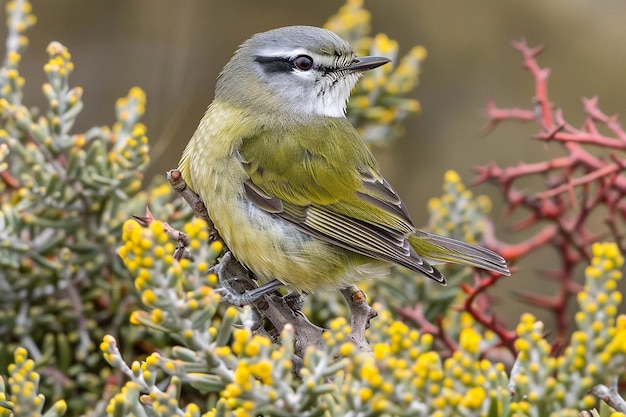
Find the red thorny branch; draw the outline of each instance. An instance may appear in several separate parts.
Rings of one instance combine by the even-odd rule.
[[[525,217],[513,225],[512,231],[520,231],[534,227],[536,231],[532,236],[517,244],[507,245],[493,241],[491,246],[512,262],[525,257],[540,247],[551,245],[558,255],[558,264],[547,276],[559,282],[559,290],[553,295],[518,293],[519,298],[525,302],[551,311],[556,320],[554,349],[558,350],[565,340],[570,322],[566,309],[569,301],[580,289],[573,279],[578,265],[587,264],[591,257],[591,244],[599,240],[614,240],[624,250],[624,222],[626,215],[626,177],[624,170],[626,163],[626,133],[615,116],[607,116],[599,109],[597,97],[582,100],[586,119],[580,128],[574,127],[565,120],[562,110],[553,106],[548,97],[547,81],[550,74],[549,68],[540,68],[536,59],[543,47],[530,48],[524,40],[512,44],[523,56],[524,66],[533,76],[535,83],[534,104],[532,109],[512,108],[498,108],[492,98],[487,102],[488,132],[502,122],[509,121],[534,122],[539,132],[533,137],[541,142],[558,144],[564,151],[562,156],[534,163],[519,162],[516,166],[501,167],[494,163],[477,168],[476,184],[488,182],[499,188],[507,205],[507,214],[524,213]],[[479,281],[476,286],[464,288],[469,295],[465,307],[477,320],[494,331],[500,330],[494,318],[491,326],[473,305],[475,292],[482,292],[489,281]],[[543,187],[537,190],[516,188],[517,180],[541,176]],[[503,344],[507,344],[509,332],[501,335]]]

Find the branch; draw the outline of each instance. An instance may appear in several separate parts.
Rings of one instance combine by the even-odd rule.
[[[530,71],[535,81],[535,98],[534,96],[535,107],[534,112],[537,120],[545,129],[549,130],[553,127],[552,110],[552,106],[548,99],[547,83],[550,73],[549,68],[540,68],[535,58],[544,50],[544,46],[539,46],[532,48],[529,47],[525,39],[521,40],[512,42],[512,46],[520,52],[524,58],[524,67]]]
[[[618,377],[614,377],[609,387],[602,384],[596,386],[588,392],[595,395],[603,401],[608,405],[617,411],[621,413],[626,413],[626,401],[620,396],[618,388]]]
[[[496,315],[489,315],[482,311],[482,309],[477,309],[474,304],[478,297],[495,284],[503,275],[490,274],[487,278],[479,278],[475,286],[471,287],[465,284],[461,283],[461,288],[468,296],[465,300],[463,306],[463,310],[469,313],[479,323],[486,328],[492,331],[498,336],[500,343],[504,346],[516,357],[517,353],[514,344],[517,336],[515,331],[510,331],[496,321]]]
[[[178,169],[167,171],[166,176],[171,186],[189,205],[192,209],[196,217],[199,217],[207,222],[209,229],[209,237],[210,241],[218,240],[222,240],[214,226],[212,221],[209,217],[206,207],[199,196],[188,187],[181,174]]]

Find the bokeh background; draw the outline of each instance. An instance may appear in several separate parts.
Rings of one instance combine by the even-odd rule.
[[[481,132],[486,123],[484,112],[487,97],[492,96],[500,106],[528,106],[532,101],[533,84],[529,74],[521,69],[521,58],[510,46],[512,40],[526,38],[531,45],[543,44],[547,47],[539,61],[553,70],[549,84],[552,101],[564,109],[566,119],[577,125],[584,119],[579,98],[598,95],[605,113],[624,112],[626,87],[626,3],[618,0],[434,1],[415,0],[369,1],[364,2],[373,15],[373,33],[383,32],[400,43],[402,53],[419,44],[429,51],[415,96],[422,105],[422,113],[408,122],[406,136],[389,149],[375,149],[385,175],[406,201],[417,226],[427,223],[427,199],[439,194],[444,171],[455,168],[467,184],[474,178],[473,167],[494,160],[503,165],[542,159],[558,152],[528,138],[535,126],[504,125],[485,137]],[[321,26],[344,2],[340,0],[311,1],[277,0],[216,1],[212,0],[32,0],[38,23],[28,34],[31,44],[20,68],[27,81],[25,104],[44,105],[41,89],[46,44],[55,39],[70,48],[76,68],[70,83],[83,86],[85,107],[75,130],[113,122],[115,100],[136,85],[147,91],[148,103],[145,119],[153,151],[148,176],[157,176],[176,166],[178,158],[212,97],[217,75],[239,44],[252,34],[276,27],[298,24]],[[523,271],[497,284],[499,303],[514,324],[523,306],[509,301],[512,288],[550,293],[550,285],[540,278],[542,269],[550,266],[549,252],[526,262]],[[510,234],[499,196],[489,185],[473,188],[474,192],[492,195],[499,238],[512,242],[524,236]]]

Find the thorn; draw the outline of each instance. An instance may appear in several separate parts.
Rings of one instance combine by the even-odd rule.
[[[149,226],[154,220],[154,218],[149,208],[150,207],[146,207],[146,212],[145,216],[132,215],[132,216],[141,226],[145,228]]]

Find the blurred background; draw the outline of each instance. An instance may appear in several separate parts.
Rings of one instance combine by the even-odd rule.
[[[455,168],[468,185],[474,177],[473,167],[495,160],[500,166],[545,159],[547,154],[559,154],[558,147],[549,148],[528,138],[536,131],[535,126],[503,125],[487,136],[480,132],[486,124],[484,111],[487,98],[491,95],[499,106],[530,106],[534,90],[531,76],[521,68],[521,56],[510,47],[511,41],[525,37],[531,45],[546,45],[539,62],[553,71],[549,83],[551,100],[563,109],[567,120],[577,126],[584,119],[580,98],[599,95],[601,108],[608,114],[624,111],[626,87],[626,3],[616,0],[528,0],[521,2],[495,0],[467,2],[448,0],[431,1],[417,0],[365,1],[365,7],[372,12],[373,33],[383,32],[400,43],[401,55],[417,44],[426,47],[428,55],[415,96],[421,102],[422,113],[408,122],[406,136],[389,149],[374,149],[384,174],[406,201],[417,226],[427,223],[427,199],[440,194],[444,171]],[[152,148],[150,178],[176,167],[181,152],[213,97],[215,79],[238,45],[253,34],[275,27],[298,24],[321,26],[344,2],[340,0],[297,2],[290,0],[251,0],[229,1],[199,0],[172,1],[164,0],[32,0],[38,23],[28,34],[31,46],[20,67],[27,82],[25,104],[44,105],[41,89],[47,44],[54,39],[69,47],[76,68],[70,84],[83,86],[85,107],[75,130],[80,131],[94,125],[110,124],[114,119],[114,102],[136,84],[147,92],[148,104],[145,119]],[[498,283],[500,303],[511,307],[511,321],[515,323],[522,307],[509,302],[511,288],[526,289],[539,286],[543,294],[552,291],[540,277],[541,269],[550,266],[550,253],[528,263],[524,271]],[[500,197],[490,186],[479,186],[472,191],[492,195],[498,237],[505,241],[522,239],[507,230]]]

